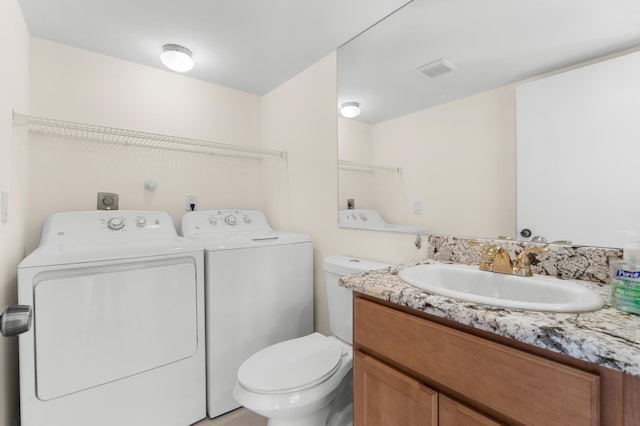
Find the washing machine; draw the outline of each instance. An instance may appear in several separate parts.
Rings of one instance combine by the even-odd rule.
[[[215,417],[235,409],[241,405],[233,398],[232,392],[238,370],[244,361],[256,352],[273,344],[309,334],[313,331],[313,246],[309,235],[272,229],[261,210],[204,210],[186,213],[182,220],[182,234],[205,244],[205,274],[207,353],[207,412],[210,417]]]
[[[30,331],[19,336],[21,426],[186,426],[206,417],[204,282],[203,246],[177,235],[171,216],[162,211],[90,211],[55,214],[44,221],[39,247],[18,265],[18,299],[21,304],[33,306],[33,325]]]

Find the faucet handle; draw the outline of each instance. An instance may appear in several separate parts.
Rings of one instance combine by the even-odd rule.
[[[530,253],[545,253],[550,250],[546,247],[532,247],[524,250],[519,254],[518,254],[514,263],[512,274],[520,276],[533,276],[529,256]]]
[[[535,235],[531,240],[531,242],[542,243],[547,243],[547,239],[544,237],[539,235]]]
[[[468,241],[467,244],[471,246],[476,246],[480,247],[484,249],[487,246],[483,243],[478,241],[472,240],[470,241]]]

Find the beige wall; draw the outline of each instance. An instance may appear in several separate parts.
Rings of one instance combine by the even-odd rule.
[[[516,172],[515,157],[516,141],[515,118],[515,85],[509,85],[374,125],[372,131],[373,161],[403,167],[402,178],[391,179],[381,174],[376,174],[377,203],[390,222],[424,225],[431,233],[491,237],[506,235],[516,237]],[[422,215],[414,215],[412,209],[414,201],[422,201]]]
[[[207,83],[175,74],[33,37],[31,52],[30,102],[32,115],[71,121],[247,146],[260,146],[261,101],[259,96]],[[95,210],[98,191],[113,192],[120,194],[120,209],[164,210],[171,214],[178,227],[185,210],[185,197],[190,193],[198,195],[200,209],[240,208],[262,208],[261,172],[263,167],[272,168],[280,166],[276,160],[242,159],[91,142],[33,135],[30,139],[27,246],[29,251],[38,244],[40,224],[48,216],[56,211]],[[155,192],[145,191],[145,180],[155,180],[159,184]]]
[[[0,69],[0,191],[7,192],[9,197],[9,220],[5,223],[0,223],[0,309],[17,302],[16,279],[16,267],[24,253],[24,223],[25,169],[26,147],[25,132],[14,132],[12,121],[12,110],[24,113],[28,111],[29,34],[23,19],[17,0],[0,1],[0,55],[3,59]],[[18,403],[18,385],[17,338],[0,338],[0,414],[0,425],[10,425],[17,411]]]
[[[373,177],[373,173],[386,173],[350,165],[340,165],[338,172],[339,185],[338,190],[339,209],[343,210],[348,208],[348,199],[354,199],[355,208],[380,209],[376,202],[376,190]],[[355,120],[338,117],[338,159],[345,161],[367,164],[372,164],[372,126]]]
[[[402,168],[402,174],[385,171],[368,172],[340,171],[339,191],[341,208],[346,208],[346,198],[356,198],[356,207],[377,209],[388,222],[425,226],[431,233],[492,237],[516,234],[515,101],[515,84],[514,84],[373,125],[369,125],[346,119],[339,119],[340,158],[386,166]],[[422,204],[422,214],[417,215],[412,212],[416,200]]]
[[[267,211],[275,227],[308,233],[313,238],[315,249],[315,303],[316,329],[324,333],[329,333],[322,258],[330,255],[343,254],[396,263],[410,260],[415,257],[424,256],[424,249],[420,253],[413,245],[414,236],[385,233],[338,229],[337,224],[338,195],[337,184],[337,92],[336,55],[332,54],[263,97],[263,144],[265,148],[285,150],[289,153],[288,173],[267,177],[270,183],[265,202]]]

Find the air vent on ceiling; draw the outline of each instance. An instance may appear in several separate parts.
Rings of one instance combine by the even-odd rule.
[[[435,78],[447,73],[452,72],[458,68],[446,59],[439,59],[439,60],[426,64],[417,68],[416,71],[427,77],[431,78]]]

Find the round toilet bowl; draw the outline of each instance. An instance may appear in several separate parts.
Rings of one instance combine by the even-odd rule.
[[[339,348],[339,359],[336,366],[325,375],[321,375],[314,380],[309,377],[303,380],[309,383],[296,387],[289,387],[281,391],[276,389],[277,386],[265,386],[268,390],[249,389],[242,384],[241,375],[244,365],[240,369],[233,393],[235,399],[246,408],[268,418],[268,426],[325,426],[335,398],[339,391],[351,393],[353,353],[351,345],[341,341],[334,336],[327,337],[314,333],[299,339],[302,345],[309,343],[308,339],[316,339],[320,336]],[[285,365],[289,364],[287,356],[280,353],[280,359],[276,361]],[[260,367],[267,370],[271,368],[268,362],[264,362]],[[326,359],[327,352],[319,356]],[[270,351],[269,347],[262,351]],[[245,375],[246,382],[250,381]]]

